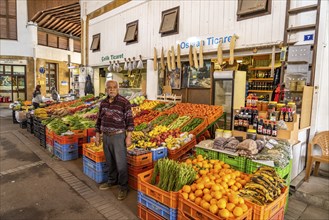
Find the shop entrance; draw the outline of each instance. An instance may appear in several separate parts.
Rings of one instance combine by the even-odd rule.
[[[0,65],[0,102],[6,102],[17,101],[18,99],[25,100],[26,100],[27,96],[26,91],[26,66],[18,65]]]
[[[57,85],[57,64],[55,63],[46,63],[45,71],[46,77],[46,93],[51,93],[51,88],[54,87],[58,90]]]

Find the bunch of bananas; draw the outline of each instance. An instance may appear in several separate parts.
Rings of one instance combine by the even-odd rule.
[[[86,144],[86,148],[87,148],[95,152],[103,152],[103,146],[101,142],[97,147],[96,143],[88,143],[90,144]]]
[[[144,133],[141,131],[133,131],[132,134],[132,141],[135,142],[141,140],[143,140],[145,137]]]
[[[34,115],[39,118],[43,118],[42,119],[49,117],[48,116],[46,109],[42,108],[39,108],[34,110]]]
[[[153,130],[149,132],[149,136],[152,137],[156,137],[163,133],[168,131],[169,129],[169,128],[165,126],[159,125],[160,126],[156,126]]]
[[[152,142],[144,140],[141,140],[137,142],[136,146],[138,146],[138,147],[146,149],[147,148],[156,148],[157,146],[155,142]]]
[[[140,106],[140,109],[143,110],[150,110],[154,108],[154,107],[160,103],[159,101],[145,101],[147,102],[143,102]]]
[[[256,204],[261,205],[272,202],[281,195],[281,189],[284,188],[284,180],[278,176],[275,170],[271,167],[264,166],[259,168],[253,174],[250,182],[245,185],[244,189],[240,190],[240,195],[245,198]]]

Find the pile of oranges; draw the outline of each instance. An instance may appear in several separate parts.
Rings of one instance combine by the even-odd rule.
[[[226,164],[222,161],[216,160],[210,160],[204,159],[202,155],[198,155],[194,160],[187,159],[185,163],[193,165],[194,169],[198,172],[195,182],[190,186],[186,185],[182,188],[181,193],[184,198],[193,202],[199,206],[215,215],[217,215],[222,218],[233,218],[242,216],[248,209],[247,205],[244,203],[244,199],[238,195],[238,191],[243,188],[246,183],[250,181],[250,176],[239,171],[230,168],[230,165]]]

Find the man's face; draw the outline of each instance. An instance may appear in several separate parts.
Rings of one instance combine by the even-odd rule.
[[[116,82],[108,82],[107,85],[106,90],[108,95],[113,98],[114,97],[118,94],[118,86]]]

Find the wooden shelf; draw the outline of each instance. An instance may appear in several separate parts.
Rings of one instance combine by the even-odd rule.
[[[250,71],[261,70],[271,70],[271,67],[252,67],[254,68],[249,68]]]
[[[274,91],[270,90],[248,90],[248,92],[262,93],[270,93]]]
[[[248,80],[255,81],[273,81],[274,78],[251,78]]]

